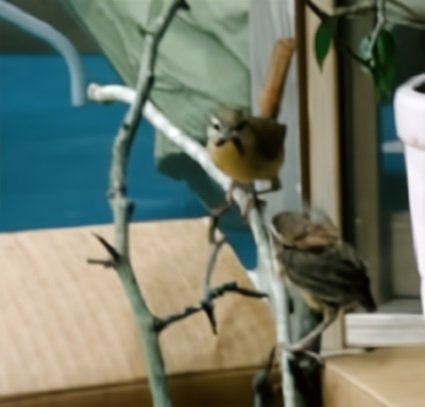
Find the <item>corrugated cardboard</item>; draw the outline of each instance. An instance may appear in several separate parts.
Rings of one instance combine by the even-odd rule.
[[[143,359],[130,309],[115,271],[86,263],[86,258],[105,258],[107,254],[91,233],[96,233],[113,242],[112,229],[107,225],[80,228],[0,234],[0,406],[7,406],[134,406],[149,405]],[[204,314],[200,313],[170,327],[160,337],[173,397],[177,405],[187,406],[252,405],[251,384],[253,373],[265,360],[275,340],[274,324],[266,304],[262,301],[230,294],[216,301],[219,334],[214,336]],[[198,302],[201,296],[206,263],[209,251],[205,223],[201,220],[135,224],[131,228],[131,254],[138,281],[153,312],[160,316],[175,312]],[[221,253],[213,280],[215,284],[235,279],[247,288],[252,286],[231,250],[226,246]]]
[[[380,349],[360,355],[331,358],[326,362],[324,378],[324,389],[325,407],[425,407],[425,347],[406,348]]]

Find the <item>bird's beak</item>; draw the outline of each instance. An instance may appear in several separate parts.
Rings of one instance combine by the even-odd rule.
[[[216,142],[216,146],[220,147],[229,141],[234,138],[232,131],[227,131],[223,133],[220,139]]]

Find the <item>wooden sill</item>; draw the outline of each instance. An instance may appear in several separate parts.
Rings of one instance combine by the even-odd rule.
[[[324,406],[329,407],[419,407],[424,405],[425,399],[425,388],[424,384],[425,374],[425,347],[398,348],[381,349],[360,355],[331,358],[326,363],[324,374]]]

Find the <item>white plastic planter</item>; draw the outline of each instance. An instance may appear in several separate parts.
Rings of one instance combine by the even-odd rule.
[[[415,250],[419,272],[421,279],[421,293],[423,314],[425,315],[425,73],[412,78],[398,88],[395,95],[395,116],[397,132],[399,137],[405,145],[405,155],[407,170],[410,212],[414,237]]]

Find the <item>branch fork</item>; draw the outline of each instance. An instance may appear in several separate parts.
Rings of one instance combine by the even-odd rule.
[[[262,280],[268,285],[267,290],[274,309],[277,322],[277,330],[279,334],[279,340],[286,343],[290,343],[288,311],[286,293],[282,283],[278,277],[278,266],[274,260],[275,256],[272,245],[272,240],[261,211],[253,205],[247,215],[247,220],[250,226],[257,247],[259,272]],[[143,114],[150,123],[164,134],[170,140],[203,168],[206,173],[220,186],[226,191],[231,187],[231,180],[214,165],[208,153],[204,147],[180,129],[173,125],[152,102],[146,101],[143,110]],[[99,102],[110,101],[121,101],[127,103],[132,103],[136,97],[136,93],[133,89],[119,85],[108,85],[90,84],[88,88],[88,98]],[[284,385],[285,400],[288,400],[287,407],[295,406],[294,386],[291,377],[289,362],[290,354],[283,349],[282,364],[283,374],[285,378]],[[249,201],[249,194],[240,188],[234,188],[232,196],[234,201],[241,208],[246,208]],[[189,307],[181,313],[172,317],[172,321],[182,319],[185,313],[191,314],[201,311],[196,307]]]
[[[169,6],[164,8],[153,22],[152,27],[146,34],[144,42],[144,48],[140,65],[135,95],[132,101],[115,138],[110,175],[110,186],[108,196],[113,213],[115,232],[115,241],[114,246],[100,236],[95,235],[111,257],[107,260],[88,260],[93,264],[99,264],[109,267],[114,267],[126,292],[134,314],[139,332],[139,337],[146,362],[146,368],[154,405],[158,407],[170,407],[171,405],[168,387],[165,376],[164,364],[155,327],[155,318],[150,311],[142,294],[139,289],[130,261],[129,246],[129,221],[135,205],[127,199],[126,177],[127,165],[132,144],[141,120],[141,112],[148,98],[154,82],[154,69],[159,44],[168,27],[178,10],[182,8],[189,9],[186,0],[173,0]]]

